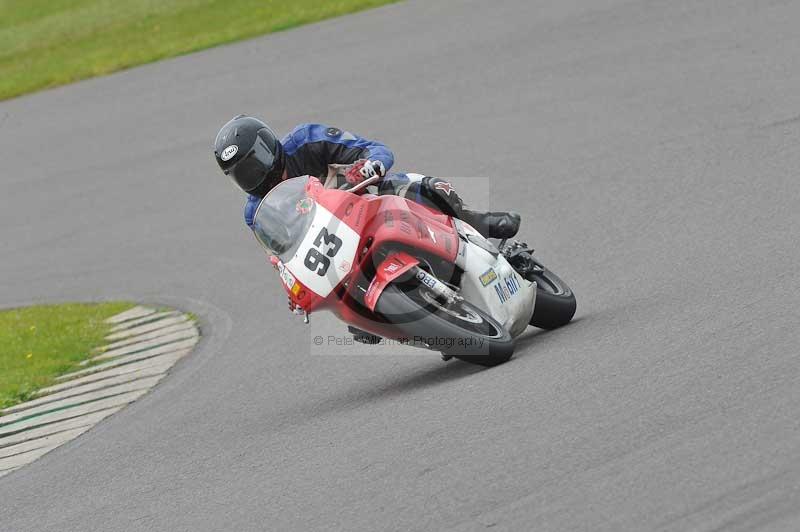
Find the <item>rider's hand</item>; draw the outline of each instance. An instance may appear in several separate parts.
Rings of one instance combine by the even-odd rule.
[[[386,175],[386,171],[383,163],[378,160],[364,160],[363,159],[355,162],[348,170],[345,175],[347,182],[352,185],[356,185],[366,179],[376,176],[382,177]]]

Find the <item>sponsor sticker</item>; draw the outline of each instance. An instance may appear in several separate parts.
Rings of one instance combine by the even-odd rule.
[[[309,197],[305,197],[297,202],[296,207],[296,211],[301,214],[308,214],[312,209],[314,204],[314,200]]]
[[[238,151],[238,145],[228,145],[222,152],[220,157],[222,161],[226,162],[230,160],[231,158],[235,156]]]
[[[298,284],[295,278],[288,270],[285,266],[281,261],[278,265],[280,277],[283,283],[292,293],[296,295],[300,288],[299,282]]]
[[[394,273],[402,267],[398,264],[394,262],[393,262],[389,264],[384,268],[385,272],[390,274]]]
[[[515,276],[510,276],[498,281],[494,286],[497,295],[502,305],[510,299],[520,290],[520,286]]]
[[[435,278],[431,276],[426,272],[421,270],[417,275],[417,279],[427,286],[431,288],[435,286],[437,282]]]
[[[483,286],[485,287],[495,281],[498,277],[495,271],[491,268],[479,276],[479,278]]]
[[[339,129],[334,127],[331,127],[327,128],[326,133],[329,137],[336,137],[340,136],[343,132]]]

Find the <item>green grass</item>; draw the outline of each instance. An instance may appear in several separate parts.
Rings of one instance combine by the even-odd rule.
[[[221,44],[292,27],[392,2],[397,0],[84,0],[0,0],[0,100],[26,93]]]
[[[88,358],[91,349],[102,345],[110,327],[103,320],[131,308],[132,304],[124,302],[96,304],[71,304],[31,307],[0,311],[0,409],[6,408],[30,398],[36,390],[52,384],[55,377],[76,368],[78,363]]]

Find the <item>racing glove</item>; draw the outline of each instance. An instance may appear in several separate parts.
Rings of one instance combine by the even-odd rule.
[[[362,159],[355,162],[346,172],[345,177],[348,183],[352,185],[356,185],[366,179],[376,176],[384,177],[386,174],[385,166],[381,161],[377,160],[374,161],[365,159]]]

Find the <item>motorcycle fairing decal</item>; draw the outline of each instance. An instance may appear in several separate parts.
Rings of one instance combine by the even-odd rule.
[[[308,196],[298,201],[295,207],[296,211],[301,214],[308,214],[312,210],[314,203],[314,199]]]
[[[485,287],[497,279],[498,277],[496,273],[493,268],[489,268],[489,269],[478,277],[481,282],[481,284]]]
[[[407,271],[417,265],[419,261],[410,255],[404,252],[397,252],[386,258],[378,267],[375,275],[364,297],[365,305],[372,311],[373,311],[381,294],[387,285]]]
[[[423,270],[421,270],[416,277],[420,282],[430,288],[436,287],[438,280],[433,276],[429,274]]]
[[[300,285],[286,267],[286,265],[282,261],[278,260],[277,265],[280,277],[284,285],[289,292],[296,296],[300,290]]]
[[[494,286],[495,291],[501,304],[504,304],[512,298],[520,289],[520,285],[515,275],[511,275],[497,282]]]
[[[306,234],[292,259],[286,263],[286,269],[303,285],[314,293],[323,298],[328,296],[349,272],[354,260],[360,238],[358,233],[318,203],[314,214],[314,218]]]

